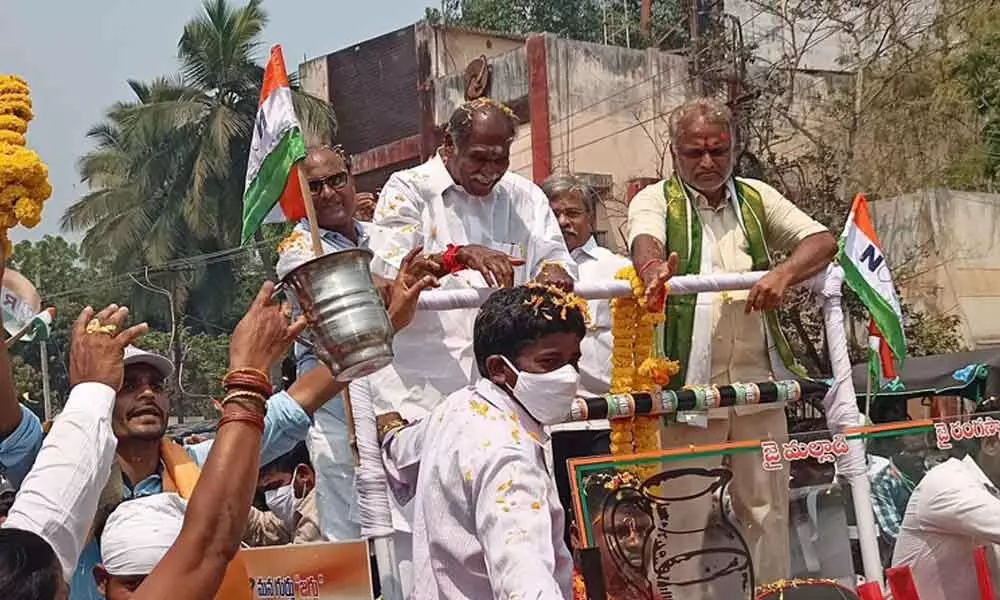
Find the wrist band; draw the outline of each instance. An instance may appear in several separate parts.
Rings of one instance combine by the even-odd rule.
[[[224,408],[229,403],[235,403],[242,408],[262,414],[266,414],[266,405],[267,401],[266,397],[258,393],[246,390],[233,390],[228,392],[220,404]]]
[[[457,246],[449,243],[446,250],[442,255],[442,265],[447,275],[448,274],[452,274],[464,269],[464,267],[457,262],[457,253],[461,250],[462,246]]]
[[[264,430],[264,419],[258,413],[242,412],[231,412],[224,415],[220,420],[216,428],[217,431],[221,430],[224,425],[235,422],[239,422],[246,423],[253,426],[262,434]]]

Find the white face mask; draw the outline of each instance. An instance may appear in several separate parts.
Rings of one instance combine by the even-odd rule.
[[[298,468],[296,467],[290,483],[275,489],[264,491],[265,501],[270,511],[285,524],[286,529],[290,532],[294,531],[295,527],[295,506],[296,500],[294,489],[294,484]]]
[[[566,422],[570,414],[572,402],[577,395],[580,376],[576,368],[572,365],[568,364],[554,371],[543,373],[534,373],[519,371],[506,357],[500,356],[517,375],[517,381],[511,392],[514,397],[529,414],[542,425],[554,425]]]

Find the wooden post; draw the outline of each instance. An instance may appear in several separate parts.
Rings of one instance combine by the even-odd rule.
[[[316,216],[316,211],[308,183],[301,169],[296,166],[296,170],[306,212],[309,226],[314,257],[318,258],[324,254]],[[349,437],[349,441],[355,466],[361,464],[357,447],[357,440],[353,412],[348,389],[345,389],[342,394]]]
[[[314,255],[317,258],[323,255],[322,244],[317,221],[316,212],[309,186],[307,181],[301,168],[297,165],[295,168],[298,178],[300,188],[305,208],[311,236],[312,247]]]

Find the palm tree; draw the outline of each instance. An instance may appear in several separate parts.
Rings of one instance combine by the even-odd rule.
[[[178,45],[180,75],[147,83],[128,82],[137,99],[110,107],[103,121],[88,132],[96,147],[81,158],[77,168],[92,190],[68,208],[60,223],[65,231],[87,231],[81,244],[82,255],[92,260],[107,260],[117,272],[127,272],[143,266],[170,263],[175,267],[155,275],[157,286],[170,289],[182,314],[191,296],[199,298],[189,311],[207,322],[225,315],[237,261],[182,261],[179,269],[177,260],[233,248],[239,244],[244,179],[264,68],[255,60],[267,18],[259,0],[250,0],[245,6],[233,6],[226,0],[205,0],[202,13],[187,23]],[[295,107],[307,137],[331,140],[337,126],[331,107],[324,101],[294,90]],[[271,253],[262,247],[261,258],[269,264]],[[140,296],[131,303],[141,305],[143,291]]]

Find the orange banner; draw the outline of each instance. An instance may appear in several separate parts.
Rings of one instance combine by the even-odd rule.
[[[305,544],[247,549],[241,550],[230,566],[216,600],[373,600],[368,544],[361,540],[348,542]]]

